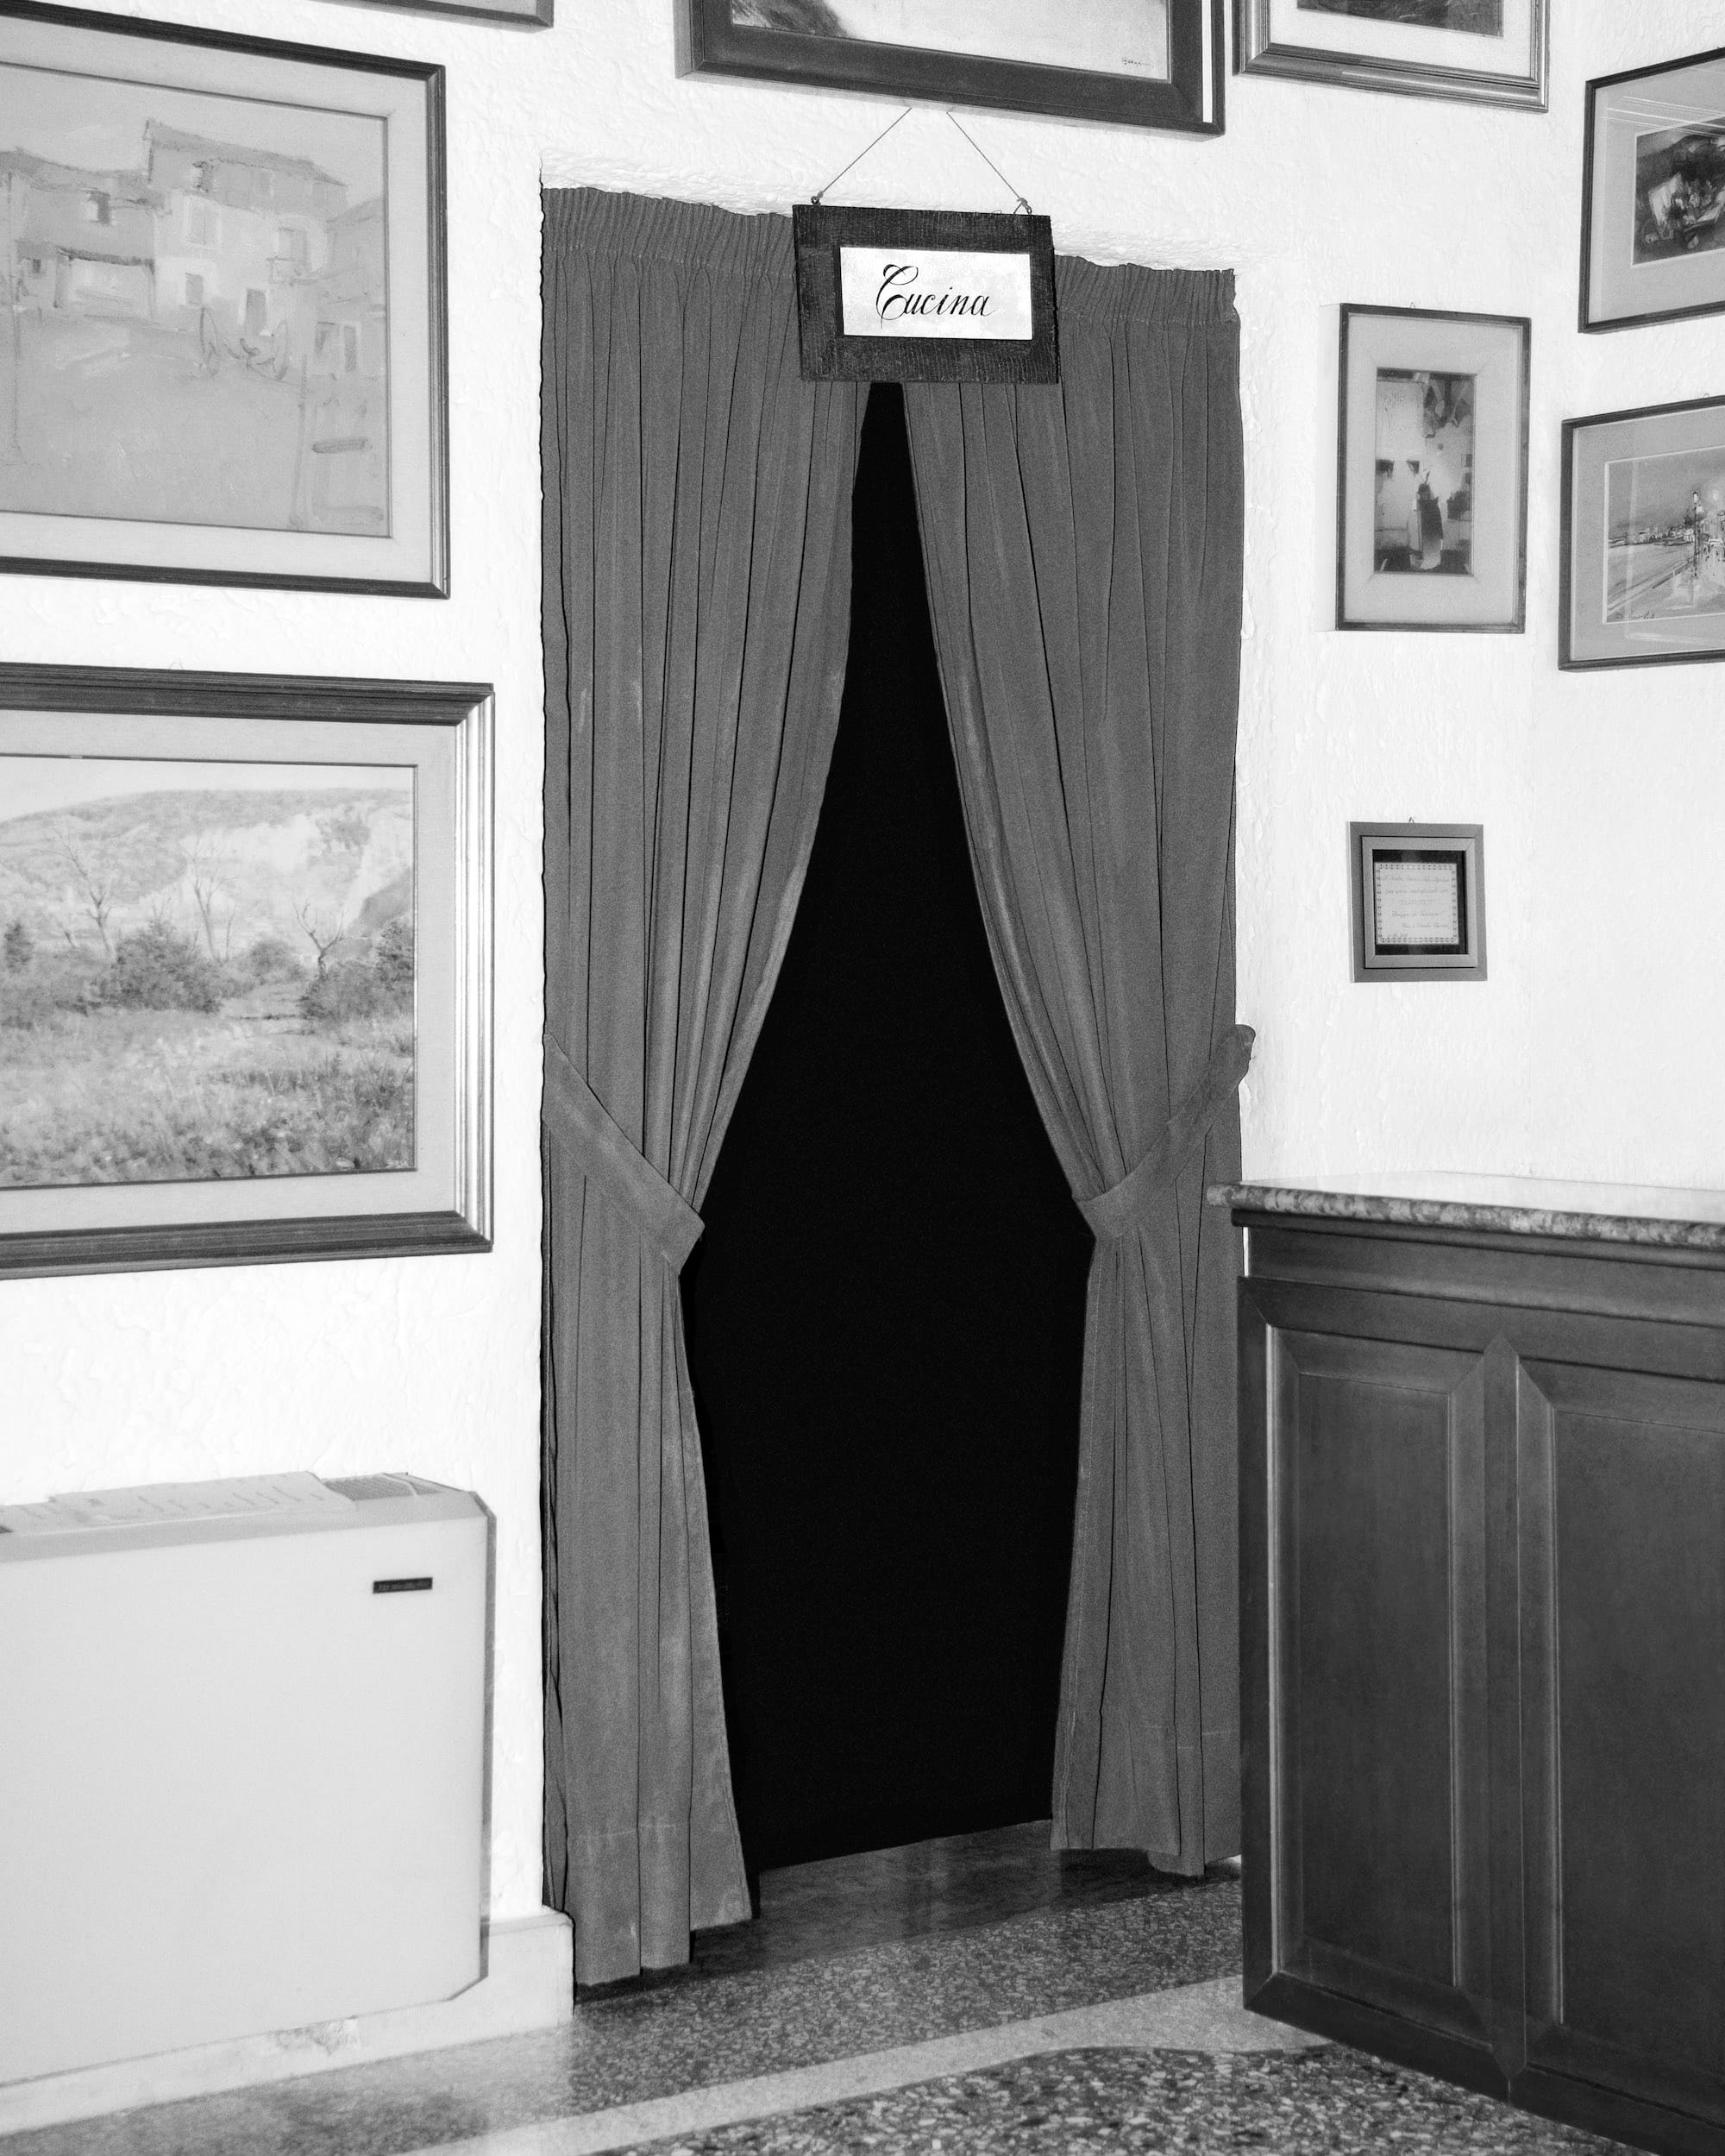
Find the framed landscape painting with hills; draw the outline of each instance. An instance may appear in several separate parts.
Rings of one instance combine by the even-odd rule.
[[[1546,109],[1548,93],[1549,37],[1548,0],[1236,0],[1236,70],[1401,93]]]
[[[478,687],[0,667],[0,1273],[47,1273],[489,1248],[490,691]]]

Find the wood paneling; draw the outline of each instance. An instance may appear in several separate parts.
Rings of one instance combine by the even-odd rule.
[[[1575,1364],[1534,1364],[1525,1369],[1521,1399],[1521,1506],[1527,1600],[1525,1832],[1530,1876],[1528,2012],[1531,2060],[1653,2097],[1679,2093],[1687,2104],[1725,2121],[1725,1393],[1719,1388]]]
[[[1245,1214],[1251,1235],[1239,1319],[1246,1997],[1258,2010],[1672,2156],[1725,2148],[1725,1259],[1665,1251],[1287,1220]]]
[[[1276,1967],[1328,1989],[1484,2042],[1490,1932],[1486,1863],[1489,1818],[1484,1511],[1484,1373],[1481,1359],[1399,1343],[1282,1332],[1272,1336],[1275,1433],[1271,1634],[1280,1768],[1273,1821],[1278,1885]]]

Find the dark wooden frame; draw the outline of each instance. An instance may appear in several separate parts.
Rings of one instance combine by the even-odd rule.
[[[1595,213],[1596,175],[1596,118],[1599,93],[1628,82],[1645,79],[1709,63],[1725,62],[1725,46],[1653,66],[1590,79],[1584,90],[1584,129],[1578,326],[1583,333],[1603,333],[1659,321],[1684,319],[1725,311],[1725,249],[1717,250],[1722,296],[1717,300],[1597,320],[1590,319],[1591,272],[1590,256]]]
[[[1402,633],[1523,633],[1526,626],[1531,410],[1531,318],[1450,310],[1435,310],[1344,303],[1340,309],[1337,462],[1336,628],[1351,632],[1389,632]],[[1521,362],[1519,493],[1515,612],[1512,619],[1494,622],[1377,621],[1352,619],[1346,610],[1348,356],[1351,322],[1357,316],[1483,324],[1520,330]]]
[[[849,40],[825,39],[734,23],[728,0],[676,0],[677,72],[721,75],[975,107],[993,107],[1060,117],[1209,135],[1225,131],[1226,34],[1221,0],[1169,0],[1170,78],[1150,80],[991,58]],[[1211,49],[1207,68],[1204,48],[1207,23]]]
[[[0,1234],[0,1278],[480,1251],[491,1249],[492,1191],[492,692],[489,685],[235,675],[134,669],[0,665],[0,710],[284,720],[411,725],[461,730],[458,841],[465,841],[465,858],[455,864],[464,946],[458,952],[458,1008],[463,1036],[456,1074],[457,1204],[445,1210],[195,1223]]]
[[[1427,824],[1353,821],[1349,826],[1350,875],[1353,979],[1357,984],[1484,981],[1487,977],[1485,897],[1483,826],[1478,824]],[[1446,856],[1463,852],[1464,906],[1467,928],[1464,954],[1446,965],[1421,956],[1368,964],[1368,953],[1376,939],[1368,934],[1368,921],[1375,920],[1375,899],[1364,874],[1365,845],[1382,840],[1383,851],[1427,852]]]
[[[1047,217],[828,206],[794,204],[793,215],[802,376],[806,380],[1057,382],[1059,378],[1051,224]],[[1029,259],[1033,333],[1027,341],[846,336],[841,329],[840,249],[846,246],[1025,254]]]
[[[427,173],[427,311],[430,343],[426,358],[430,434],[427,448],[430,571],[424,581],[78,561],[0,554],[0,572],[132,581],[447,598],[449,588],[449,557],[445,70],[438,65],[209,30],[47,4],[45,0],[0,0],[0,35],[9,18],[207,50],[402,79],[424,85]],[[216,533],[221,526],[192,527]]]
[[[1427,97],[1491,104],[1542,112],[1548,109],[1550,66],[1550,0],[1531,0],[1535,16],[1535,73],[1527,78],[1498,77],[1439,65],[1377,60],[1352,53],[1276,45],[1271,37],[1271,0],[1235,0],[1235,72]]]
[[[1563,422],[1561,434],[1561,492],[1559,556],[1559,664],[1561,669],[1576,671],[1667,664],[1716,663],[1725,657],[1725,620],[1722,621],[1721,641],[1717,648],[1585,658],[1575,657],[1572,648],[1573,603],[1572,546],[1575,443],[1578,433],[1593,427],[1711,408],[1725,412],[1725,397],[1714,397],[1580,416]]]

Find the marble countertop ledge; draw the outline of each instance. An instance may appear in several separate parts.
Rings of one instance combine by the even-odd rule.
[[[1208,1202],[1251,1211],[1392,1225],[1439,1228],[1725,1253],[1725,1191],[1568,1181],[1442,1172],[1408,1172],[1379,1174],[1309,1177],[1211,1185]]]

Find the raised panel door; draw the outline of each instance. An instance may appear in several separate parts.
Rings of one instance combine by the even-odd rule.
[[[1268,1583],[1260,1607],[1245,1612],[1261,1636],[1269,1757],[1248,1754],[1248,1805],[1265,1816],[1261,1851],[1248,1850],[1248,1993],[1268,1982],[1265,2007],[1283,2013],[1293,1989],[1352,2002],[1383,2021],[1333,2028],[1400,2055],[1394,2025],[1431,2033],[1447,2066],[1488,2088],[1504,2085],[1491,2056],[1490,1750],[1486,1531],[1486,1353],[1265,1324],[1247,1285],[1242,1302],[1244,1367],[1263,1373],[1242,1388],[1244,1444],[1264,1448],[1255,1481],[1264,1501],[1248,1504],[1244,1576]],[[1289,2016],[1320,2025],[1311,1997]]]
[[[1523,1780],[1529,2094],[1550,2075],[1566,2076],[1725,2124],[1725,1386],[1575,1363],[1529,1361],[1521,1369],[1517,1455],[1521,1549]]]

